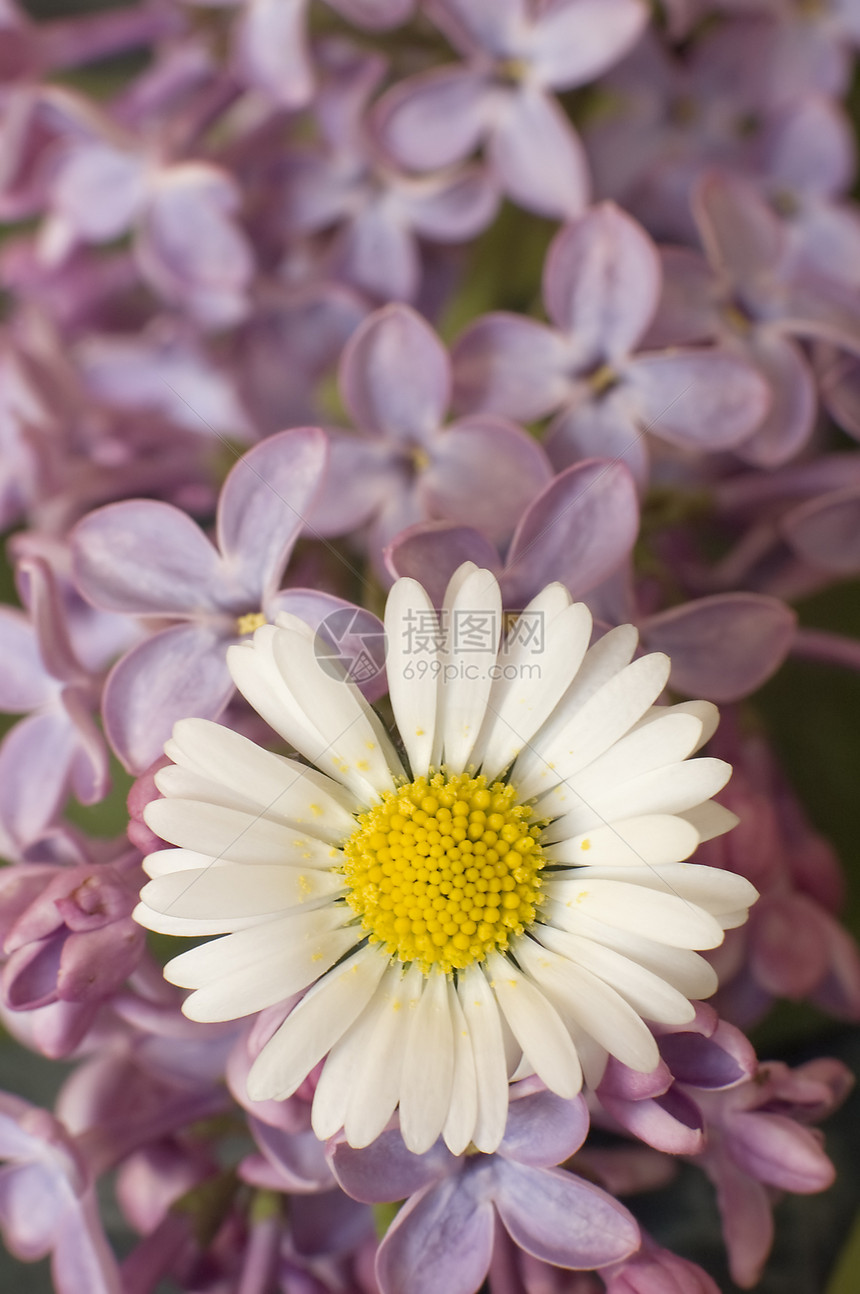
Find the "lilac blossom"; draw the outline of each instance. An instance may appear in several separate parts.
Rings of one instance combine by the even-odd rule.
[[[640,34],[647,14],[639,0],[561,0],[550,7],[520,0],[438,0],[431,13],[467,62],[434,69],[396,85],[379,101],[374,123],[383,146],[402,166],[418,170],[436,170],[464,159],[482,142],[505,193],[527,209],[556,218],[569,218],[581,212],[588,202],[589,178],[581,142],[551,91],[567,90],[592,80],[625,53]]]
[[[87,1160],[61,1123],[48,1112],[10,1094],[0,1092],[0,1157],[7,1162],[0,1172],[0,1226],[6,1246],[17,1258],[28,1262],[51,1254],[54,1287],[58,1294],[78,1294],[83,1288],[96,1294],[119,1294],[122,1288],[115,1259],[103,1233]]]
[[[581,598],[623,566],[638,533],[639,515],[635,486],[627,467],[623,464],[594,458],[563,471],[540,492],[523,514],[503,559],[486,534],[471,526],[441,523],[416,525],[402,531],[387,550],[386,559],[392,574],[413,576],[426,588],[436,606],[441,606],[447,581],[461,563],[470,560],[498,575],[506,608],[520,609],[549,582],[560,581],[575,598]]]
[[[757,367],[771,386],[771,409],[737,452],[757,466],[775,467],[795,456],[808,440],[814,425],[816,410],[814,375],[796,339],[819,338],[855,353],[860,345],[860,313],[853,295],[829,279],[795,268],[785,226],[749,182],[722,172],[711,172],[697,185],[695,210],[709,264],[687,249],[668,249],[664,254],[667,288],[651,334],[652,341],[672,343],[718,340]]]
[[[82,593],[100,608],[138,617],[177,622],[157,631],[121,658],[107,679],[103,703],[105,729],[115,751],[132,771],[143,772],[159,755],[175,721],[184,716],[217,717],[235,690],[226,667],[226,646],[281,610],[290,610],[318,624],[328,613],[348,606],[340,599],[311,590],[277,590],[282,570],[307,519],[325,467],[327,442],[321,430],[301,427],[271,438],[248,452],[230,471],[220,496],[217,523],[217,549],[187,515],[171,505],[151,500],[125,501],[91,513],[77,526],[73,539],[76,581]],[[372,629],[376,619],[365,612],[364,622]]]
[[[645,435],[649,432],[684,450],[711,451],[733,447],[748,437],[767,412],[768,397],[764,382],[744,363],[718,350],[689,349],[635,354],[659,303],[661,274],[657,251],[643,230],[617,207],[605,202],[568,226],[553,240],[544,267],[543,294],[551,326],[510,314],[492,314],[477,321],[460,338],[453,352],[456,398],[459,409],[501,411],[528,420],[556,413],[548,431],[547,450],[557,469],[584,457],[613,456],[627,462],[643,489],[649,474]]]
[[[486,168],[473,166],[447,170],[425,177],[409,177],[384,164],[363,123],[367,102],[386,73],[383,59],[364,55],[345,43],[329,42],[321,48],[319,62],[328,74],[315,100],[314,111],[321,137],[320,143],[303,151],[296,149],[286,167],[284,215],[290,234],[332,233],[327,258],[335,277],[381,300],[413,300],[417,295],[422,273],[419,237],[440,243],[463,242],[476,236],[490,223],[498,205],[498,193]]]
[[[409,1197],[380,1245],[376,1268],[382,1294],[392,1294],[407,1287],[419,1294],[444,1287],[453,1294],[472,1294],[490,1269],[494,1233],[500,1222],[517,1246],[547,1263],[577,1269],[600,1267],[628,1256],[639,1246],[639,1231],[631,1215],[611,1197],[572,1174],[554,1166],[581,1146],[589,1125],[583,1098],[567,1101],[533,1087],[511,1103],[506,1133],[497,1154],[454,1156],[439,1142],[422,1156],[407,1152],[396,1129],[385,1132],[370,1147],[359,1151],[335,1140],[330,1150],[333,1170],[344,1188],[357,1199],[373,1202]],[[448,1238],[444,1253],[435,1249],[432,1269],[425,1264],[428,1247],[441,1232]]]
[[[380,571],[382,550],[405,527],[434,518],[478,524],[493,541],[506,542],[524,511],[550,479],[551,469],[540,447],[516,425],[495,415],[475,414],[445,425],[443,420],[450,401],[451,374],[447,353],[432,329],[409,307],[393,304],[369,316],[345,346],[338,377],[343,401],[355,425],[356,433],[331,432],[331,465],[310,518],[313,530],[324,535],[340,534],[369,525],[368,552]]]

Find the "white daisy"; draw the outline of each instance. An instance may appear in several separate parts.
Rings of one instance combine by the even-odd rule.
[[[183,1010],[199,1022],[235,1019],[305,993],[254,1062],[247,1085],[251,1100],[287,1098],[325,1057],[313,1104],[313,1127],[321,1139],[341,1129],[354,1147],[373,1142],[397,1109],[406,1146],[420,1154],[442,1135],[453,1152],[495,1150],[504,1134],[510,1080],[533,1072],[563,1098],[598,1080],[609,1053],[641,1073],[652,1070],[660,1058],[646,1021],[678,1025],[694,1017],[690,1001],[714,992],[715,973],[695,950],[717,947],[726,928],[742,923],[757,893],[742,876],[685,862],[700,842],[734,826],[734,816],[710,800],[730,776],[729,765],[710,757],[684,762],[714,730],[717,710],[705,701],[657,707],[669,674],[669,659],[657,653],[633,660],[637,634],[630,625],[613,630],[589,648],[591,616],[558,584],[547,587],[530,605],[503,646],[500,590],[491,573],[466,564],[448,587],[441,630],[426,591],[412,579],[396,582],[385,610],[390,691],[403,757],[357,688],[320,667],[309,626],[289,616],[257,629],[251,642],[228,649],[231,676],[252,707],[312,766],[268,752],[230,729],[196,718],[179,722],[165,750],[173,762],[155,778],[163,796],[145,811],[149,827],[176,846],[148,857],[149,882],[134,916],[148,928],[177,936],[224,935],[176,956],[164,970],[170,982],[192,990]],[[536,653],[533,630],[542,625],[543,649]]]

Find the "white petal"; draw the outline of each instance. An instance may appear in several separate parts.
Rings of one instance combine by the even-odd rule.
[[[747,909],[758,899],[758,892],[745,877],[719,868],[687,863],[671,863],[662,865],[614,868],[589,866],[576,871],[569,883],[572,892],[583,882],[595,879],[609,879],[613,881],[626,881],[665,893],[670,893],[689,901],[718,917]]]
[[[438,696],[438,621],[431,601],[423,587],[414,580],[403,577],[396,582],[389,593],[385,611],[386,653],[386,671],[394,717],[409,760],[413,777],[427,774],[430,768],[434,745]]]
[[[544,852],[549,860],[553,862],[594,866],[654,866],[681,861],[691,855],[699,843],[698,832],[681,818],[668,815],[651,815],[619,821],[573,837],[546,845]],[[546,833],[551,836],[556,824],[551,824]]]
[[[542,744],[551,745],[559,738],[575,713],[608,681],[630,662],[637,645],[638,633],[632,625],[623,625],[610,630],[587,651],[581,666],[564,696],[546,722],[538,731],[537,737]],[[526,769],[529,751],[524,751],[515,764],[510,779],[517,782],[521,765]]]
[[[561,585],[550,585],[522,613],[521,622],[528,626],[541,616],[543,639],[543,650],[535,651],[524,634],[513,633],[515,647],[509,650],[503,647],[499,659],[500,677],[493,682],[483,727],[471,757],[491,781],[500,774],[531,740],[565,693],[583,660],[591,634],[591,614],[583,603],[570,605],[568,592]]]
[[[535,1072],[550,1089],[565,1098],[573,1098],[582,1088],[582,1075],[579,1060],[569,1033],[555,1009],[536,985],[507,958],[493,951],[487,958],[487,968],[492,978],[490,982],[506,1019]]]
[[[255,917],[245,917],[219,918],[206,921],[197,919],[191,924],[187,918],[157,912],[146,904],[140,901],[135,908],[132,914],[134,921],[152,931],[162,934],[183,937],[219,935],[232,931],[238,931],[257,926],[260,920]]]
[[[439,689],[437,723],[442,741],[441,759],[452,774],[463,771],[468,763],[483,722],[492,685],[492,671],[497,661],[502,625],[502,603],[498,582],[489,570],[475,569],[463,580],[451,603],[445,630],[445,642],[440,657],[442,669]]]
[[[671,667],[668,657],[658,652],[632,662],[602,686],[570,719],[554,740],[547,742],[543,734],[538,734],[523,757],[517,761],[512,778],[522,798],[530,798],[585,769],[630,729],[665,688]]]
[[[453,1154],[460,1156],[474,1139],[478,1112],[478,1096],[475,1060],[470,1033],[460,1002],[457,990],[453,983],[448,983],[448,1000],[452,1023],[454,1047],[454,1071],[449,1112],[443,1130],[443,1136],[446,1144]]]
[[[184,719],[175,724],[172,738],[165,744],[165,752],[177,765],[245,798],[258,808],[265,806],[268,816],[300,826],[305,825],[326,840],[337,841],[356,828],[353,816],[365,806],[338,783],[318,772],[260,747],[239,733],[211,721],[200,719]],[[186,798],[205,798],[201,795]]]
[[[423,976],[415,963],[406,970],[402,965],[393,964],[365,1012],[376,1009],[372,1035],[367,1038],[367,1045],[355,1055],[344,1124],[347,1140],[351,1146],[360,1147],[368,1145],[383,1131],[399,1100],[410,1015],[417,1004],[421,992]]]
[[[254,816],[241,811],[212,804],[176,799],[158,799],[147,804],[144,815],[146,823],[157,835],[178,845],[207,854],[212,858],[251,864],[286,864],[306,868],[332,870],[342,862],[342,854],[330,844],[270,820],[262,815]]]
[[[611,785],[589,797],[589,802],[568,812],[552,826],[554,835],[571,837],[617,820],[656,814],[680,815],[716,794],[726,783],[731,775],[731,766],[721,760],[708,757],[699,758],[665,766],[619,785]]]
[[[683,1024],[693,1019],[695,1012],[688,999],[666,981],[633,959],[594,941],[537,923],[532,929],[533,938],[549,949],[596,976],[622,996],[635,1012],[644,1019],[665,1024]]]
[[[277,913],[338,894],[343,888],[343,878],[336,873],[311,868],[303,870],[283,865],[261,866],[244,864],[240,866],[213,867],[171,873],[152,880],[141,890],[141,899],[150,908],[193,923],[198,920],[206,922],[223,917],[228,923],[236,917],[253,917],[261,921]]]
[[[440,1136],[449,1112],[454,1072],[453,1025],[448,1002],[446,974],[436,969],[426,978],[420,1002],[412,1012],[403,1064],[400,1105],[400,1128],[406,1148],[417,1154],[425,1153]]]
[[[684,760],[694,751],[701,732],[701,723],[695,716],[672,714],[664,711],[663,715],[635,728],[619,740],[600,757],[544,796],[535,806],[535,816],[540,817],[561,815],[576,807],[578,800],[587,804],[606,787],[625,782],[661,767]]]
[[[272,646],[274,659],[292,703],[316,729],[319,735],[319,743],[314,750],[302,750],[308,759],[359,795],[365,796],[367,786],[379,795],[393,788],[393,776],[403,776],[404,770],[384,729],[357,687],[347,680],[333,677],[322,668],[315,654],[313,642],[292,628],[278,628]]]
[[[496,1150],[504,1135],[508,1110],[508,1069],[501,1021],[495,996],[480,966],[473,963],[458,978],[457,993],[470,1034],[475,1064],[478,1099],[478,1112],[473,1141],[479,1150],[489,1154]]]
[[[247,1089],[250,1100],[284,1099],[292,1094],[319,1060],[323,1058],[359,1015],[373,994],[388,964],[388,958],[374,946],[367,945],[342,964],[330,971],[312,987],[265,1046],[253,1064],[247,1080]]]
[[[183,1013],[190,1019],[203,1022],[229,1020],[262,1010],[294,995],[315,981],[355,947],[361,933],[356,927],[343,927],[326,934],[314,933],[301,938],[301,932],[295,929],[281,932],[280,946],[267,948],[261,939],[257,958],[252,965],[234,968],[191,994],[182,1005]],[[257,930],[262,936],[264,927]]]
[[[707,997],[716,991],[718,980],[713,967],[700,954],[685,948],[672,947],[628,930],[621,930],[580,912],[565,923],[565,929],[628,956],[672,985],[689,1000],[696,1000]],[[550,915],[542,910],[542,918]],[[542,924],[541,930],[548,928]]]
[[[544,891],[551,904],[542,916],[545,921],[566,928],[565,914],[581,911],[621,930],[628,930],[677,947],[704,949],[720,946],[724,933],[713,917],[689,902],[672,894],[661,893],[643,885],[603,879],[591,880],[583,879],[581,883],[548,882]]]
[[[143,860],[144,871],[152,878],[178,871],[204,868],[210,865],[223,866],[221,859],[214,863],[211,856],[194,850],[174,848],[165,848],[152,853]]]
[[[714,703],[703,700],[690,700],[670,706],[656,706],[646,714],[637,726],[640,727],[670,714],[686,714],[698,719],[701,724],[701,730],[695,750],[701,749],[713,736],[719,726],[719,709]]]
[[[551,951],[541,947],[527,937],[518,942],[516,952],[523,965],[542,986],[565,1017],[570,1016],[608,1051],[631,1068],[644,1073],[652,1071],[659,1062],[659,1053],[655,1039],[641,1019],[623,998],[594,974]]]
[[[736,814],[718,803],[709,800],[684,811],[679,815],[695,827],[700,837],[701,842],[707,841],[727,832],[737,826],[740,820]]]

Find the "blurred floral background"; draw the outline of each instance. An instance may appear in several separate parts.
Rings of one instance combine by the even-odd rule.
[[[747,876],[762,894],[748,921],[711,954],[733,1073],[704,1094],[667,1057],[666,1084],[693,1112],[661,1107],[673,1131],[642,1124],[629,1094],[593,1098],[589,1140],[567,1168],[624,1200],[659,1257],[578,1275],[521,1255],[490,1269],[493,1294],[653,1294],[750,1288],[787,1294],[851,1294],[860,1288],[860,1105],[850,1083],[860,1064],[860,215],[858,188],[860,0],[144,0],[136,4],[0,0],[0,523],[5,537],[0,618],[0,934],[0,1229],[0,1282],[21,1291],[161,1290],[375,1294],[374,1254],[397,1206],[357,1204],[308,1129],[306,1092],[277,1112],[249,1110],[240,1092],[250,1030],[188,1022],[159,970],[173,943],[134,924],[142,855],[159,845],[142,818],[173,722],[194,714],[260,736],[224,667],[225,648],[285,609],[323,629],[342,656],[375,629],[393,578],[413,574],[436,602],[462,560],[493,569],[511,610],[557,579],[605,626],[635,622],[644,647],[672,657],[671,696],[716,701],[723,721],[708,750],[736,768],[720,801],[742,819],[733,833],[704,843],[696,860]],[[364,694],[384,705],[384,677],[371,671]],[[306,426],[325,429],[327,463],[320,462]]]

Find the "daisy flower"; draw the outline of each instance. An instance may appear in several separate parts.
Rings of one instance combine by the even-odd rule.
[[[592,645],[590,612],[557,583],[544,588],[505,634],[499,585],[491,573],[466,563],[454,575],[439,615],[419,583],[401,578],[390,592],[386,610],[387,672],[397,734],[394,741],[356,687],[320,665],[309,626],[286,614],[227,652],[236,688],[303,761],[280,756],[213,722],[192,718],[179,722],[164,750],[174,763],[155,775],[163,798],[148,804],[145,821],[174,848],[152,853],[136,919],[150,929],[177,936],[223,935],[177,956],[164,969],[170,982],[192,991],[183,1007],[192,1020],[222,1022],[284,1003],[287,1017],[258,1054],[247,1080],[251,1100],[287,1099],[323,1059],[313,1103],[313,1128],[321,1139],[341,1130],[356,1148],[372,1143],[397,1111],[406,1147],[422,1154],[441,1136],[453,1152],[496,1150],[505,1131],[509,1082],[533,1073],[562,1098],[598,1082],[609,1054],[640,1073],[653,1071],[660,1058],[649,1022],[677,1026],[694,1018],[690,1001],[715,991],[715,973],[697,951],[720,945],[725,929],[742,923],[757,893],[742,876],[685,862],[701,841],[726,831],[737,819],[710,799],[729,777],[729,765],[712,758],[688,759],[716,726],[716,709],[705,701],[658,707],[671,665],[662,653],[635,658],[634,627],[617,627]]]

